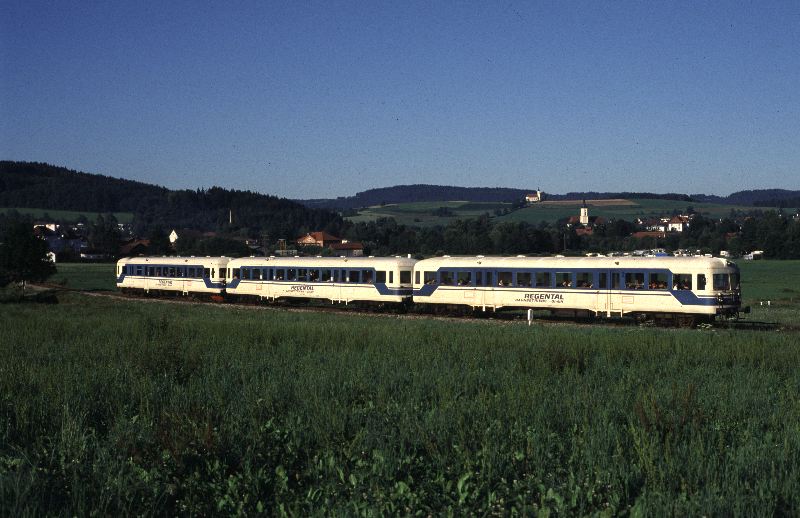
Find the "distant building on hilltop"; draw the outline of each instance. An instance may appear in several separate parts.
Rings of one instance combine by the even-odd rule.
[[[527,194],[525,197],[526,202],[530,204],[535,203],[542,201],[543,195],[542,191],[541,191],[537,189],[534,193]]]

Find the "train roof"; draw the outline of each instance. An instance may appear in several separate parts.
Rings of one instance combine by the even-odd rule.
[[[411,258],[403,257],[366,257],[361,256],[357,257],[252,257],[235,259],[230,262],[229,266],[233,268],[241,266],[261,266],[265,265],[274,266],[320,267],[341,268],[370,267],[413,267],[417,261]]]
[[[191,264],[225,264],[231,260],[231,258],[223,256],[146,256],[137,257],[123,258],[118,261],[118,264],[145,264],[168,265]]]
[[[417,261],[416,268],[421,269],[429,268],[434,269],[449,266],[453,267],[498,268],[502,267],[515,268],[622,268],[641,269],[664,268],[676,269],[680,268],[693,269],[704,269],[725,268],[733,264],[725,259],[709,257],[633,257],[629,256],[619,257],[526,257],[522,256],[510,257],[484,256],[444,256]]]

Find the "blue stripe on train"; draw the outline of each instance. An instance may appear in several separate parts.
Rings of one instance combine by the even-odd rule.
[[[528,293],[533,292],[540,291],[544,293],[556,293],[569,294],[573,293],[584,294],[594,293],[595,294],[605,294],[611,292],[616,295],[639,296],[671,296],[677,300],[681,305],[710,306],[717,305],[716,297],[700,297],[692,291],[684,290],[676,290],[672,291],[668,290],[651,291],[645,290],[587,290],[575,289],[561,290],[553,288],[542,291],[542,289],[497,288],[496,291],[503,292],[508,290]],[[413,290],[413,297],[429,297],[442,286],[436,285],[424,285],[419,289]],[[445,286],[444,290],[463,290],[466,289],[455,286]],[[486,291],[494,292],[495,288],[487,287]]]
[[[123,274],[118,276],[116,282],[119,284],[123,283],[126,277],[159,280],[186,280],[197,281],[202,280],[207,289],[224,289],[225,287],[224,283],[216,282],[212,282],[211,279],[205,278],[168,277],[163,277],[141,276]]]
[[[387,296],[412,296],[412,288],[390,288],[384,283],[365,284],[361,283],[315,283],[292,281],[267,281],[260,284],[288,285],[319,286],[359,287],[367,287],[374,286],[380,295]],[[228,284],[228,289],[235,290],[243,280],[239,279],[233,279]],[[254,283],[260,281],[244,280],[248,283]]]

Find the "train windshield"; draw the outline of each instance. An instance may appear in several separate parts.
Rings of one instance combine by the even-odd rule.
[[[713,276],[713,289],[716,291],[726,291],[739,290],[739,272],[733,272],[731,273],[715,273]]]

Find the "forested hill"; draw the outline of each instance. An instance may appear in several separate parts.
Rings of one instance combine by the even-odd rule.
[[[389,203],[428,202],[460,200],[467,201],[485,202],[512,201],[521,199],[532,190],[508,188],[464,187],[415,184],[372,189],[357,193],[353,196],[325,199],[297,200],[305,205],[311,207],[320,207],[336,209],[344,209],[364,207]]]
[[[531,189],[444,186],[438,185],[414,184],[372,189],[357,193],[353,196],[323,199],[296,200],[309,207],[336,209],[352,209],[387,204],[418,202],[459,201],[484,202],[512,202],[522,200],[526,194],[536,191]],[[795,206],[800,198],[800,191],[777,189],[739,191],[728,196],[708,194],[660,193],[644,192],[572,192],[564,194],[545,193],[545,200],[612,199],[620,198],[661,199],[742,205],[773,206]]]
[[[135,226],[141,230],[157,225],[167,227],[215,230],[228,226],[229,210],[233,210],[234,228],[246,228],[251,232],[266,232],[274,238],[295,237],[304,231],[324,229],[334,233],[342,227],[342,220],[338,214],[329,210],[308,208],[291,200],[245,191],[234,191],[215,187],[205,190],[171,190],[158,186],[100,175],[84,173],[42,163],[0,161],[0,207],[22,207],[58,210],[97,212],[133,212]]]

